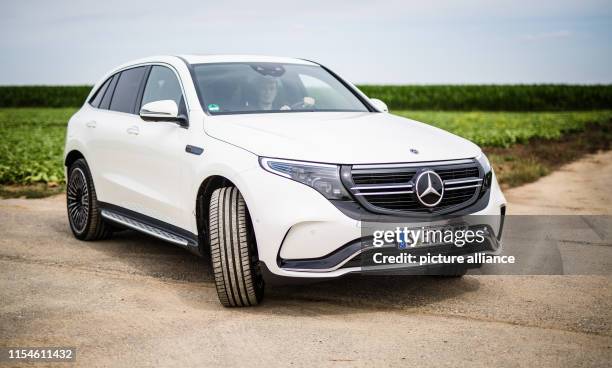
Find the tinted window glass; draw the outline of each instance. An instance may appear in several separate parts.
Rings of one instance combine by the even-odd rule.
[[[114,75],[116,76],[113,76],[108,87],[104,93],[104,96],[99,106],[100,109],[107,109],[109,108],[111,99],[118,79],[118,75]]]
[[[145,67],[136,67],[138,68],[129,69],[122,72],[121,73],[114,92],[110,106],[110,110],[128,113],[133,113],[133,109],[137,98],[139,88],[145,71]]]
[[[166,100],[173,100],[179,108],[179,112],[181,112],[181,106],[184,110],[184,105],[181,87],[179,82],[174,72],[169,68],[161,66],[153,66],[149,75],[144,92],[141,106],[153,101]]]
[[[110,83],[112,78],[109,78],[109,79],[105,81],[101,87],[97,90],[95,94],[90,100],[90,104],[94,107],[98,107],[102,99],[107,88]]]

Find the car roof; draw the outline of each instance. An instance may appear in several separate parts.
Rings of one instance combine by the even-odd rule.
[[[110,71],[101,79],[95,84],[87,99],[91,98],[91,96],[108,77],[122,70],[143,64],[156,63],[165,63],[176,66],[177,63],[183,64],[185,62],[189,64],[218,63],[240,62],[255,63],[262,63],[266,62],[275,63],[292,64],[309,65],[314,66],[319,64],[306,60],[297,58],[256,55],[223,54],[197,55],[192,54],[188,55],[165,55],[151,56],[130,61],[116,67]]]
[[[111,70],[99,83],[106,79],[111,75],[123,69],[133,67],[137,65],[149,63],[167,63],[173,65],[186,62],[189,64],[216,63],[242,62],[253,63],[262,63],[267,62],[288,64],[313,65],[319,65],[307,60],[295,58],[257,55],[235,55],[227,54],[223,55],[219,54],[217,55],[174,55],[176,56],[166,55],[152,56],[130,61],[119,66]]]
[[[178,55],[190,64],[213,63],[236,62],[263,62],[291,64],[314,65],[318,65],[313,62],[298,58],[255,55],[235,55],[227,54],[223,55],[219,54],[220,55]]]

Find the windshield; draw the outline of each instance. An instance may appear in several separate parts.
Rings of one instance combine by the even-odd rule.
[[[369,111],[367,107],[346,87],[337,79],[323,68],[319,66],[292,64],[264,63],[217,63],[213,64],[197,64],[193,66],[195,80],[202,105],[210,114],[257,113],[319,111]]]

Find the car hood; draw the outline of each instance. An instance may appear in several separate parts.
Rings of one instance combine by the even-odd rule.
[[[205,130],[210,136],[240,147],[261,156],[327,163],[346,164],[389,163],[431,161],[468,158],[479,156],[480,150],[476,145],[465,139],[426,124],[386,113],[340,112],[305,112],[300,113],[238,114],[212,116],[205,121]]]

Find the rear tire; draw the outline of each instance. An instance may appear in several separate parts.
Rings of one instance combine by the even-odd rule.
[[[87,163],[84,159],[77,159],[69,168],[66,188],[67,204],[67,211],[70,227],[75,237],[81,240],[98,240],[110,237],[112,233],[110,226],[104,222],[101,215],[94,185]]]
[[[209,238],[211,254],[211,260],[217,293],[221,304],[226,307],[241,307],[257,305],[263,299],[264,283],[258,263],[257,248],[251,221],[244,199],[236,187],[225,187],[213,191],[209,207]]]

